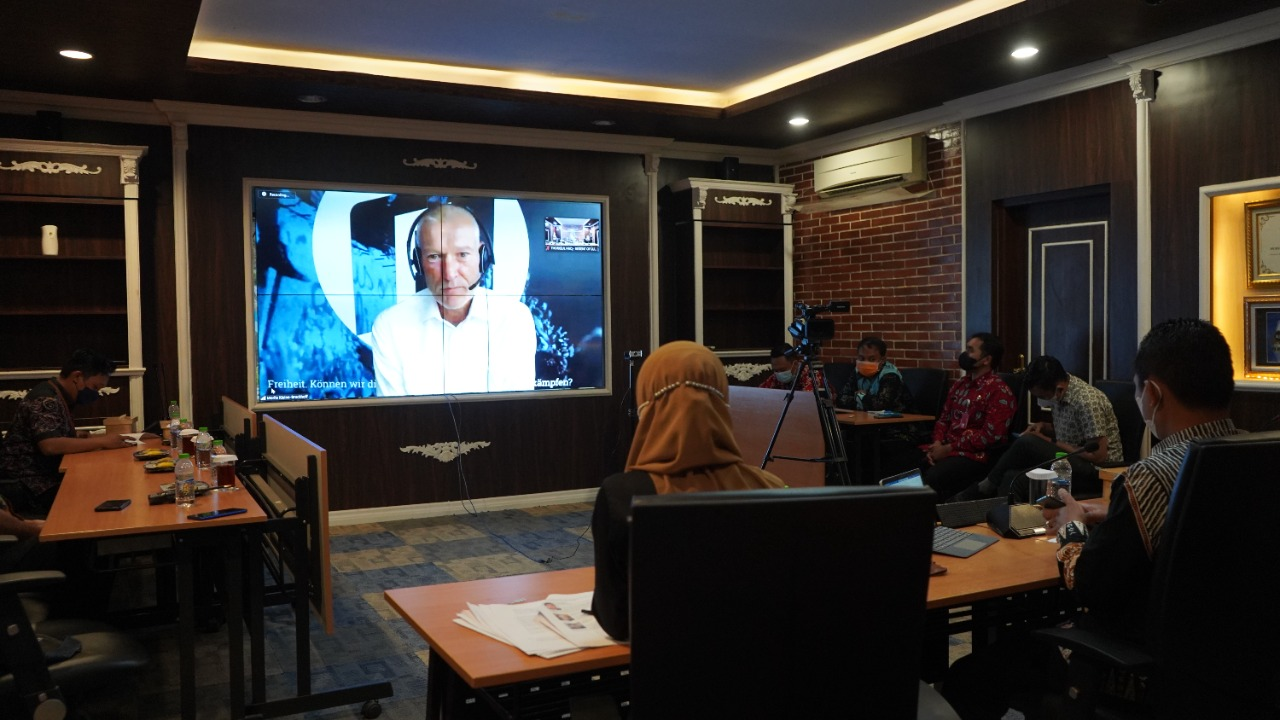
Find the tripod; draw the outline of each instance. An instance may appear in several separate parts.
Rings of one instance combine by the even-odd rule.
[[[800,369],[795,375],[785,398],[783,407],[769,443],[761,466],[763,470],[772,459],[826,463],[826,484],[852,485],[842,434],[839,427],[825,375],[817,375],[822,367],[821,361],[812,359],[810,353],[816,354],[817,348],[808,342],[801,342],[800,346],[793,351],[801,357]],[[806,374],[810,381],[824,440],[825,456],[816,458],[803,458],[787,456],[773,456],[773,450],[800,381]]]

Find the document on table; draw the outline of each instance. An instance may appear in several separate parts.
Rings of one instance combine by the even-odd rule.
[[[513,604],[495,604],[481,605],[468,603],[468,609],[460,612],[454,621],[462,626],[516,647],[527,654],[552,658],[590,647],[600,647],[616,644],[601,628],[595,618],[586,612],[590,608],[592,591],[576,594],[553,594],[542,600]]]

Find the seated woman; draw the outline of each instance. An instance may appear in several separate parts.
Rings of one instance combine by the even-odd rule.
[[[676,341],[657,348],[641,367],[636,384],[639,420],[624,472],[607,477],[601,484],[592,519],[596,574],[592,610],[604,630],[619,641],[629,638],[628,525],[631,502],[634,496],[683,492],[777,488],[786,487],[782,479],[744,462],[734,436],[727,397],[729,388],[722,362],[710,350],[694,342]]]

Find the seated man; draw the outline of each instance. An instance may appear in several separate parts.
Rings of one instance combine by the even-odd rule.
[[[1049,464],[1058,452],[1076,452],[1092,441],[1098,444],[1097,451],[1080,453],[1069,458],[1072,469],[1072,493],[1078,496],[1099,495],[1098,464],[1124,460],[1117,419],[1108,398],[1101,391],[1079,378],[1067,373],[1060,362],[1051,356],[1043,356],[1032,361],[1026,371],[1024,384],[1041,405],[1052,409],[1052,422],[1031,423],[1000,458],[985,479],[961,493],[963,499],[1013,495],[1023,502],[1036,500],[1027,496],[1026,469],[1040,463]]]
[[[1016,409],[1016,401],[1010,389],[997,373],[1004,352],[1000,339],[989,333],[976,333],[968,339],[965,350],[958,355],[958,364],[966,374],[954,383],[948,394],[941,413],[934,427],[932,444],[923,448],[926,454],[921,465],[925,482],[945,501],[984,477],[990,469],[992,450],[1007,443],[1009,427]]]
[[[126,440],[118,432],[91,436],[76,429],[72,414],[72,407],[93,403],[115,369],[114,361],[92,351],[80,349],[74,352],[56,377],[42,382],[30,390],[20,402],[7,434],[0,446],[0,479],[9,481],[7,491],[15,494],[10,498],[18,511],[40,515],[47,514],[61,482],[60,467],[62,455],[127,446]]]
[[[857,347],[855,375],[850,378],[840,392],[836,403],[837,407],[869,411],[890,410],[905,413],[912,400],[911,394],[897,368],[887,360],[887,344],[878,336],[865,336]],[[920,455],[916,447],[920,441],[913,429],[913,424],[899,423],[877,428],[877,432],[860,435],[845,426],[847,444],[854,437],[866,437],[879,441],[878,468],[874,461],[864,464],[864,476],[876,481],[880,477],[899,473],[917,464]],[[860,451],[869,449],[864,445],[859,449],[858,458],[877,456],[873,453]]]
[[[821,371],[814,371],[812,379],[806,369],[802,372],[800,355],[789,343],[774,347],[770,354],[770,360],[773,372],[758,386],[764,388],[789,390],[797,373],[800,373],[799,382],[795,385],[797,392],[812,392],[814,377],[821,384],[823,380]]]

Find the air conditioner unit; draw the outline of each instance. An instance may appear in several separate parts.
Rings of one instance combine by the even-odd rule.
[[[883,143],[814,160],[814,189],[820,197],[825,198],[881,191],[925,182],[927,178],[927,162],[924,136],[915,136]]]

